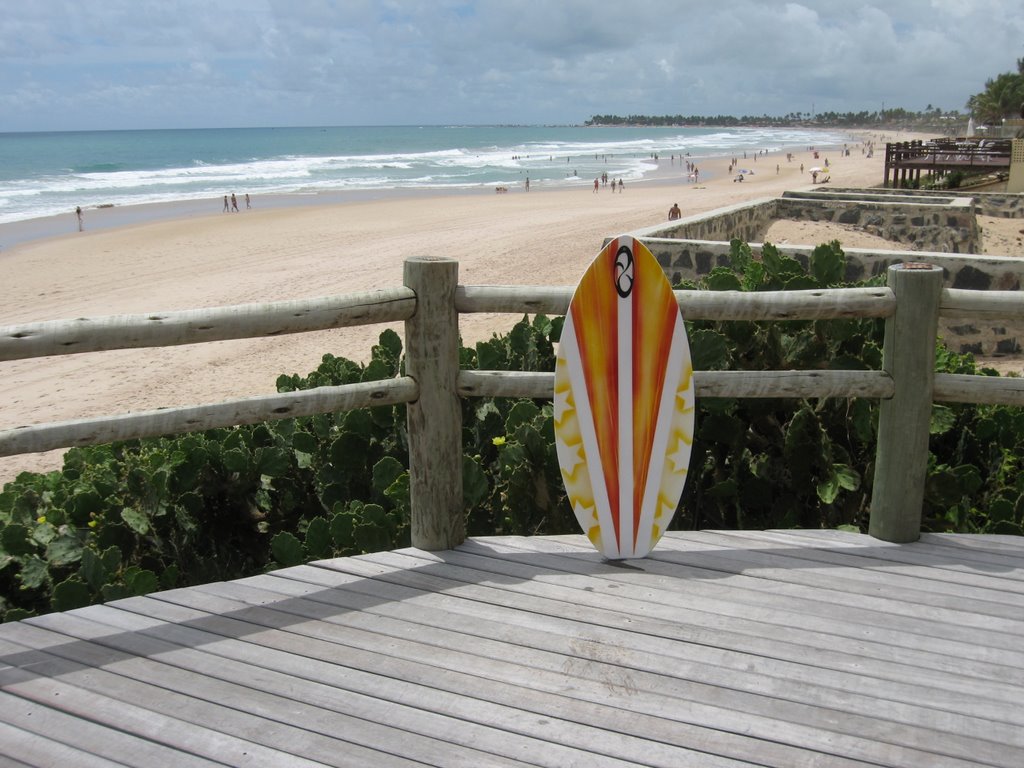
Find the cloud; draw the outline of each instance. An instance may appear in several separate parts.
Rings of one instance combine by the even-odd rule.
[[[1024,19],[1015,0],[871,0],[859,6],[836,0],[767,3],[762,0],[698,0],[684,4],[655,0],[602,4],[579,0],[255,0],[240,8],[196,1],[108,0],[30,4],[0,0],[0,130],[317,124],[579,122],[595,113],[774,114],[814,110],[855,111],[889,107],[958,109],[993,76],[1013,69],[1024,52]]]

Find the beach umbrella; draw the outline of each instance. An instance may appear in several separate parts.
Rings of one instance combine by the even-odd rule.
[[[819,173],[823,172],[823,168],[821,167],[816,166],[808,169],[808,172],[813,173]]]

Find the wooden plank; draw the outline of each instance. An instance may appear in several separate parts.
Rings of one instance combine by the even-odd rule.
[[[629,716],[627,732],[621,712],[616,709],[566,700],[564,696],[565,677],[558,677],[550,694],[529,685],[506,684],[490,676],[476,664],[464,669],[437,663],[453,654],[431,646],[412,660],[393,655],[394,642],[376,632],[381,617],[364,617],[364,621],[342,627],[316,619],[338,613],[288,600],[288,608],[302,612],[291,614],[277,610],[277,602],[263,599],[259,608],[237,600],[195,590],[177,590],[173,595],[178,602],[123,601],[141,612],[140,618],[154,614],[188,618],[186,624],[246,642],[207,641],[203,648],[222,657],[251,657],[295,676],[322,680],[347,690],[367,690],[377,697],[415,697],[418,706],[440,713],[454,707],[452,714],[470,722],[481,721],[501,730],[497,743],[508,751],[525,754],[535,765],[573,765],[624,766],[629,752],[641,754],[645,765],[679,765],[695,759],[702,765],[733,765],[737,762],[694,751],[702,745],[717,746],[720,735],[712,731],[709,739],[698,729],[693,732],[657,717]],[[564,720],[581,712],[593,712],[604,727]],[[533,730],[539,740],[529,749],[524,749],[521,735]],[[415,636],[416,627],[404,624],[394,637]],[[181,627],[160,627],[161,634],[173,633],[178,641]],[[688,750],[667,743],[688,736]],[[449,739],[465,738],[449,728]],[[790,749],[785,760],[794,760],[798,756]],[[520,714],[517,710],[535,712],[543,717]],[[444,696],[447,689],[459,696]],[[478,729],[468,728],[466,738]],[[268,632],[268,627],[285,631]],[[227,614],[218,616],[209,609]]]
[[[775,702],[773,712],[777,714],[780,709],[784,711],[785,706]],[[695,697],[700,698],[695,696],[692,691],[691,691],[686,694],[687,701],[693,701]],[[446,560],[447,560],[451,553],[446,553]],[[446,589],[446,593],[450,595],[451,591]],[[638,684],[635,681],[634,684]]]
[[[888,317],[894,314],[896,305],[894,294],[887,288],[848,288],[761,292],[723,291],[674,291],[685,320],[783,320],[867,317]],[[559,315],[565,314],[574,289],[570,287],[460,286],[456,294],[456,306],[459,312],[540,313]]]
[[[416,381],[408,376],[378,381],[320,387],[308,390],[238,399],[216,404],[179,407],[21,427],[0,431],[0,456],[44,451],[64,447],[103,444],[116,441],[174,434],[342,411],[410,402],[419,396]]]
[[[697,754],[693,749],[728,749],[729,739],[713,731],[686,728],[654,715],[648,717],[632,712],[625,720],[622,712],[602,701],[595,703],[572,701],[565,698],[566,680],[564,673],[556,676],[539,690],[531,672],[525,685],[518,671],[512,682],[489,673],[487,660],[456,653],[450,647],[433,645],[395,656],[397,644],[401,649],[418,648],[421,644],[405,641],[406,637],[418,637],[423,628],[375,617],[370,622],[364,616],[361,633],[346,621],[353,615],[346,613],[345,628],[317,626],[316,639],[329,637],[332,642],[350,645],[344,651],[328,650],[326,658],[343,657],[348,664],[356,656],[361,666],[386,664],[396,678],[404,680],[430,680],[429,685],[444,689],[462,684],[461,695],[476,698],[482,695],[495,702],[543,715],[543,719],[519,716],[497,720],[500,727],[510,727],[520,721],[554,726],[550,736],[553,742],[571,745],[587,754],[583,764],[605,765],[607,759],[598,753],[608,752],[614,759],[613,765],[622,765],[619,761],[637,756],[647,765],[680,765],[692,760],[708,765],[733,764],[733,760],[721,760],[710,754]],[[540,765],[564,765],[567,756],[549,744],[531,755]],[[258,616],[257,620],[275,622],[275,611],[263,608],[257,614],[247,611],[246,616]],[[489,708],[474,700],[471,717],[487,716]],[[381,624],[400,626],[383,638],[373,632]],[[320,615],[322,609],[306,606],[301,615]],[[445,700],[434,691],[432,706],[445,706]],[[315,653],[307,638],[301,647],[303,653]],[[301,609],[301,603],[288,599],[287,604],[291,610]],[[205,602],[230,599],[206,594]],[[780,764],[799,759],[790,749],[787,758]],[[673,744],[680,740],[692,749],[682,749]],[[202,600],[203,596],[188,594],[189,601]],[[579,722],[565,721],[565,717],[579,718]],[[297,633],[308,624],[296,625]],[[762,755],[767,751],[758,743]],[[769,755],[778,750],[768,748]],[[472,642],[461,644],[471,648]],[[359,659],[359,650],[366,654]],[[628,720],[628,731],[623,730]]]
[[[74,637],[94,635],[96,642],[75,642],[55,647],[52,652],[79,657],[84,668],[101,665],[105,671],[116,672],[118,679],[97,680],[95,671],[83,684],[101,691],[117,690],[119,698],[144,706],[171,707],[180,698],[184,716],[228,733],[241,734],[271,749],[321,763],[356,766],[375,765],[445,764],[470,768],[485,762],[497,766],[521,766],[520,762],[416,733],[394,724],[403,721],[401,709],[373,707],[373,699],[353,694],[340,701],[335,689],[313,681],[298,681],[271,668],[232,662],[204,651],[166,641],[150,632],[110,632],[109,627],[79,617],[63,616],[57,624]],[[146,705],[145,691],[153,685],[161,689],[158,701]],[[458,732],[462,724],[445,719],[439,732]],[[439,718],[429,713],[413,712],[416,722]],[[70,672],[62,673],[62,680],[76,679]],[[208,644],[212,638],[202,638],[199,644]]]
[[[353,744],[371,758],[351,765],[393,764],[597,766],[762,765],[1024,765],[1021,652],[1003,638],[1022,636],[1019,582],[1024,547],[1015,541],[926,536],[920,544],[894,545],[842,531],[668,533],[653,558],[626,563],[602,561],[581,536],[472,539],[440,555],[414,549],[318,562],[234,582],[203,585],[0,626],[0,731],[23,741],[43,734],[59,755],[83,749],[103,766],[124,757],[111,745],[141,742],[149,752],[131,764],[176,765],[167,742],[197,728],[205,741],[195,764],[205,764],[232,739],[255,748],[250,764],[290,765],[288,754],[337,765]],[[902,588],[905,604],[892,598]]]
[[[621,620],[616,612],[604,610],[610,596],[617,601],[636,599],[642,603],[626,626],[649,620],[665,619],[664,630],[672,636],[689,635],[695,642],[748,648],[763,655],[799,661],[814,657],[816,665],[869,673],[882,679],[902,680],[906,678],[906,666],[926,667],[930,685],[1012,701],[1020,695],[1019,675],[1013,667],[967,658],[956,659],[948,653],[931,651],[897,633],[875,630],[869,635],[855,625],[850,627],[831,621],[817,621],[801,627],[778,619],[777,613],[730,602],[726,591],[713,600],[695,593],[702,579],[721,579],[713,573],[690,568],[676,589],[666,589],[660,602],[651,601],[649,589],[635,592],[629,584],[619,584],[620,576],[609,568],[597,572],[584,556],[561,559],[550,537],[528,540],[510,536],[508,545],[487,539],[487,563],[501,578],[496,586],[507,591],[526,592],[536,602],[541,596],[562,601],[551,609],[569,615],[594,613],[604,623],[616,627]],[[529,553],[530,567],[543,569],[529,577],[520,574],[524,567],[519,564],[524,552]],[[355,566],[347,561],[329,562],[329,566],[349,570]],[[480,583],[480,576],[469,573],[462,580],[470,584]],[[480,540],[469,541],[459,551],[480,545]],[[521,587],[511,576],[518,575],[529,586]],[[458,572],[451,568],[445,572],[454,578],[460,578]],[[596,574],[615,584],[609,585],[592,577]],[[402,574],[402,579],[415,576],[411,571]],[[565,577],[572,574],[581,575],[577,581]],[[380,569],[390,578],[393,569]],[[432,588],[452,590],[439,583]],[[423,588],[431,588],[430,580],[424,580]],[[540,554],[546,550],[555,552],[555,556]],[[529,610],[527,600],[522,610]],[[658,632],[650,627],[643,631]]]
[[[641,684],[638,678],[642,678],[642,675],[635,673],[631,676],[631,685],[636,687],[632,692],[631,705],[635,712],[638,705],[638,697],[642,698],[647,691]],[[744,711],[742,717],[742,721],[746,723],[746,727],[753,727],[756,731],[756,726],[751,726],[752,721],[756,721],[758,715]],[[775,714],[780,710],[785,710],[788,703],[777,699],[772,699],[772,709]],[[786,725],[775,724],[772,730],[776,735],[776,738],[784,739],[784,735],[779,735],[785,733]],[[693,691],[687,691],[682,697],[692,705],[694,699]],[[541,668],[536,662],[530,665],[534,671],[531,674],[536,676]],[[844,723],[848,723],[857,719],[854,717],[843,717]],[[517,646],[513,651],[520,654],[524,652],[522,647]],[[728,696],[732,692],[724,693],[721,690],[717,692],[719,696]],[[720,712],[718,715],[720,723],[722,718],[728,718]],[[481,640],[475,639],[474,645],[479,646]],[[421,628],[418,636],[422,636],[424,632]],[[664,709],[671,709],[671,705],[665,705]],[[449,625],[450,620],[445,620],[444,625]],[[934,738],[934,734],[929,734],[928,739]],[[561,669],[559,665],[554,665],[554,669]],[[808,713],[802,713],[806,717]],[[884,729],[886,726],[880,726]],[[875,727],[879,727],[877,723]]]
[[[694,383],[696,394],[703,397],[727,397],[750,398],[780,397],[789,398],[862,397],[885,398],[893,396],[894,384],[889,374],[877,371],[694,371]],[[537,372],[471,371],[463,370],[458,375],[458,391],[461,396],[524,397],[539,399],[552,399],[554,373]]]
[[[415,296],[409,289],[397,287],[338,296],[133,315],[125,315],[39,322],[0,328],[0,361],[128,348],[161,347],[225,340],[279,335],[404,320],[411,316],[416,304]]]
[[[69,642],[70,638],[24,623],[14,635],[25,642],[53,643],[50,653],[35,651],[36,660],[29,669],[18,669],[19,684],[13,685],[5,679],[5,689],[21,696],[44,702],[55,694],[60,696],[58,707],[92,718],[89,702],[102,702],[105,716],[99,722],[150,738],[186,755],[192,753],[231,764],[276,766],[285,763],[301,766],[313,766],[331,762],[343,746],[346,766],[365,765],[364,759],[380,759],[386,766],[388,757],[374,751],[352,758],[346,743],[303,729],[289,728],[271,718],[253,717],[232,707],[230,691],[207,680],[194,680],[206,697],[183,695],[173,687],[177,680],[167,666],[149,659],[144,665],[156,671],[155,680],[142,681],[108,671],[105,665],[125,663],[126,656],[79,642]],[[114,715],[121,712],[138,713],[138,718],[118,723]],[[311,728],[323,716],[312,711],[303,713],[312,717]],[[67,655],[82,655],[87,661],[68,660]],[[401,761],[393,765],[409,765]]]
[[[159,742],[159,725],[165,725],[170,730],[186,726],[179,721],[177,727],[172,719],[156,724],[143,713],[100,696],[83,697],[83,691],[57,681],[27,697],[10,691],[5,683],[0,694],[0,721],[43,739],[62,744],[87,756],[95,756],[138,768],[151,768],[156,765],[189,768],[204,768],[215,765],[234,764],[240,766],[264,765],[270,768],[274,763],[247,760],[246,743],[235,739],[236,750],[217,750],[227,759],[217,760],[178,750]],[[60,700],[60,709],[48,705]]]
[[[989,320],[1004,321],[1024,319],[1024,295],[1020,291],[974,290],[944,288],[941,293],[940,315],[945,318],[963,318],[978,322]]]
[[[962,564],[981,574],[996,573],[1012,577],[1015,571],[1024,571],[1024,536],[1017,551],[1010,548],[996,549],[991,546],[982,547],[977,544],[965,545],[960,542],[963,537],[955,539],[949,535],[924,533],[919,541],[912,543],[914,552],[935,554],[949,561]],[[808,546],[809,542],[795,537],[794,533],[786,531],[714,531],[723,536],[771,542],[775,545],[787,546],[794,556],[810,558],[835,557],[838,562],[856,567],[855,576],[869,576],[873,573],[862,554],[853,555],[845,553],[846,547],[832,546],[824,548]],[[1008,594],[1001,591],[1004,584],[992,581],[990,589],[969,587],[964,585],[944,585],[943,590],[950,594],[972,596],[976,598],[1005,600],[1014,607],[1022,604],[1020,598],[1012,593]],[[891,561],[879,560],[877,564],[887,569],[886,578],[899,578],[905,575],[906,569],[893,569]],[[931,581],[932,570],[924,567],[920,580],[926,584]],[[892,549],[888,543],[877,541],[876,546],[885,549]]]
[[[841,573],[834,567],[811,566],[797,558],[744,546],[747,541],[739,537],[702,532],[687,538],[684,542],[677,539],[666,543],[658,559],[725,570],[737,574],[744,581],[735,581],[756,590],[827,602],[848,609],[862,609],[932,621],[972,629],[963,637],[975,637],[974,632],[1006,633],[1016,637],[1024,636],[1024,598],[993,603],[993,611],[977,610],[994,591],[973,589],[974,600],[944,592],[936,594],[924,579],[912,586],[887,574],[857,570],[854,575],[844,568]],[[870,583],[865,586],[859,577],[867,578]],[[1009,645],[1015,649],[1018,643],[1011,641]],[[670,553],[683,552],[682,557]]]
[[[873,558],[890,562],[894,568],[899,566],[902,573],[919,573],[934,581],[964,584],[1017,595],[1021,594],[1021,582],[1024,577],[1024,569],[1003,567],[984,570],[982,574],[960,559],[944,554],[944,550],[929,550],[929,546],[911,547],[891,544],[848,532],[831,530],[799,530],[789,533],[794,537],[819,541],[828,541],[830,546],[841,546],[851,554],[867,555]],[[914,571],[912,566],[920,566],[920,571]]]
[[[0,765],[11,768],[22,766],[50,766],[65,765],[77,768],[116,768],[127,764],[87,753],[0,721]]]
[[[921,541],[925,543],[947,546],[962,551],[1003,552],[1017,558],[1024,558],[1024,537],[1017,535],[968,534],[924,532]]]
[[[987,662],[991,654],[989,648],[978,648],[972,631],[922,618],[868,610],[847,608],[837,612],[829,603],[825,592],[815,601],[774,594],[770,586],[734,576],[728,564],[723,563],[720,570],[688,565],[682,556],[665,564],[645,561],[633,571],[624,568],[605,578],[610,580],[643,590],[646,574],[655,573],[666,578],[670,574],[678,574],[686,580],[684,595],[668,590],[660,597],[669,605],[679,609],[694,608],[723,616],[786,627],[791,631],[798,629],[855,639],[866,636],[889,647],[926,650],[945,658],[944,666],[949,666],[949,655],[967,661]],[[1024,657],[1012,635],[994,632],[990,636],[993,644],[1002,650],[999,657],[1001,666],[980,666],[987,676],[1024,681],[1024,675],[1015,668]],[[548,556],[536,555],[536,559],[551,568],[571,569],[582,576],[594,572],[594,564],[581,557],[561,559],[557,550]],[[620,586],[615,596],[626,597],[628,593]],[[810,642],[813,647],[821,646],[822,640]],[[537,546],[551,546],[545,540]]]
[[[383,584],[375,590],[395,601],[412,601],[441,615],[426,618],[447,628],[465,625],[467,632],[569,655],[579,651],[579,640],[585,636],[595,645],[587,650],[587,657],[652,672],[664,671],[666,657],[672,659],[670,676],[762,694],[783,691],[787,696],[799,695],[799,701],[831,701],[841,693],[844,701],[840,708],[869,715],[877,709],[876,697],[893,688],[895,700],[918,706],[927,701],[927,708],[953,713],[960,719],[967,711],[985,719],[980,722],[1024,722],[1024,713],[1009,713],[1005,704],[991,705],[987,699],[976,697],[965,703],[964,693],[952,694],[932,687],[903,684],[880,686],[879,680],[771,658],[745,652],[719,649],[652,634],[649,629],[637,634],[615,628],[585,623],[553,613],[547,613],[542,605],[510,626],[510,612],[520,609],[479,601],[454,603],[450,598],[440,599],[409,588],[395,589],[395,585]],[[287,573],[312,585],[337,589],[352,586],[350,577],[321,568],[288,569]],[[335,592],[297,591],[287,594],[306,594],[312,600],[333,600]],[[932,725],[944,717],[938,712],[928,712],[921,722]],[[263,579],[272,590],[276,582]],[[1018,740],[1014,734],[1005,734],[1012,740]]]
[[[1019,620],[1024,616],[1024,603],[1018,595],[966,585],[945,583],[940,591],[935,589],[935,582],[924,575],[910,575],[902,569],[894,569],[889,561],[881,560],[874,561],[861,555],[850,555],[834,548],[819,548],[794,545],[793,538],[777,532],[751,531],[688,532],[687,540],[716,541],[724,545],[747,551],[756,545],[757,551],[783,557],[779,562],[795,569],[811,569],[815,579],[818,573],[841,570],[841,576],[831,581],[837,589],[851,591],[864,591],[868,594],[887,594],[894,588],[910,602],[917,605],[931,605],[957,609],[967,602],[972,612]]]
[[[1024,379],[1001,376],[991,376],[960,374],[936,374],[933,399],[938,402],[952,402],[1018,406],[1024,405]]]

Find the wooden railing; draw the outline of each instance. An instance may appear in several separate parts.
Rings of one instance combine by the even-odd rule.
[[[918,180],[922,170],[932,173],[959,169],[990,170],[1004,169],[1010,167],[1011,143],[1009,139],[986,139],[964,140],[941,139],[926,142],[916,141],[886,144],[883,185],[888,187],[890,170],[894,171],[893,178],[894,186],[900,186],[900,182],[908,181],[911,171]]]
[[[553,372],[466,371],[458,369],[459,314],[472,312],[562,315],[568,310],[572,287],[459,286],[457,260],[425,257],[406,260],[402,288],[316,299],[155,314],[45,322],[0,328],[0,361],[138,347],[155,347],[286,334],[395,321],[405,322],[406,375],[394,379],[234,400],[226,402],[15,428],[0,432],[0,455],[11,455],[399,403],[407,403],[413,546],[435,550],[456,547],[465,537],[461,474],[462,449],[459,398],[474,396],[552,398]],[[800,320],[873,317],[886,319],[882,371],[694,371],[695,390],[698,397],[868,397],[881,399],[876,466],[868,532],[886,541],[903,542],[918,539],[927,462],[930,414],[933,401],[1024,405],[1024,379],[934,374],[934,352],[938,317],[1010,320],[1024,318],[1024,296],[1016,292],[981,292],[943,288],[941,269],[932,265],[898,264],[889,268],[887,287],[768,292],[676,291],[685,320]]]

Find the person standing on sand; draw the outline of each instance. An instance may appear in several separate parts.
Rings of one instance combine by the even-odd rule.
[[[599,179],[595,177],[593,188],[593,193],[598,193],[599,189]]]
[[[674,203],[672,207],[669,210],[668,214],[668,218],[670,221],[677,220],[681,218],[681,210],[678,205],[678,203]]]
[[[230,211],[229,204],[229,200],[227,195],[224,195],[223,201],[224,203],[223,208],[223,212],[228,212]]]
[[[245,193],[245,197],[246,207],[247,209],[251,209],[251,204],[250,197],[248,193]]]
[[[78,230],[79,232],[83,231],[84,227],[83,214],[81,207],[77,205],[76,210],[76,215],[78,223]]]

